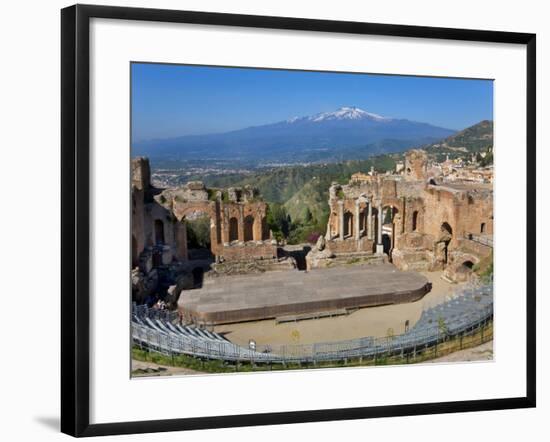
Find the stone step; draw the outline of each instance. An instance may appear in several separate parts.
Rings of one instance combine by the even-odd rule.
[[[440,277],[442,280],[448,283],[452,284],[456,284],[456,282],[452,280],[443,274]]]
[[[308,313],[296,315],[291,315],[276,317],[275,319],[277,324],[291,322],[295,322],[299,321],[323,318],[337,316],[348,315],[350,312],[346,309],[336,309],[338,310],[325,311]]]

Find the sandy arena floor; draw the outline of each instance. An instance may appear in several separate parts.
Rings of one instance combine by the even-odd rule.
[[[227,337],[233,342],[247,346],[250,339],[254,339],[258,344],[301,344],[345,340],[368,336],[387,336],[389,329],[396,335],[404,332],[405,321],[409,319],[409,326],[413,326],[420,317],[422,310],[445,301],[447,296],[460,286],[453,284],[449,284],[440,278],[442,272],[422,272],[433,285],[431,292],[419,301],[411,303],[367,308],[361,309],[349,315],[330,318],[326,318],[287,323],[276,324],[275,320],[267,320],[216,326],[214,330],[218,332],[227,333]]]

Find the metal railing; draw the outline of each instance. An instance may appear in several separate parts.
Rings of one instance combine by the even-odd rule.
[[[486,236],[475,235],[470,233],[471,234],[467,234],[467,238],[471,240],[479,243],[486,246],[493,248],[493,241],[492,237]]]
[[[243,361],[273,363],[310,362],[339,361],[357,358],[374,358],[382,356],[413,354],[452,338],[468,334],[485,325],[493,318],[493,287],[490,283],[481,286],[465,289],[457,293],[450,300],[425,310],[416,324],[403,334],[385,337],[365,337],[351,340],[332,342],[322,342],[311,344],[267,345],[259,345],[253,350],[228,341],[219,335],[209,332],[199,332],[176,323],[177,313],[166,311],[149,309],[145,306],[133,306],[132,337],[135,344],[143,348],[165,354],[184,354],[200,358],[228,361]]]
[[[148,317],[161,320],[167,322],[172,322],[177,321],[179,317],[177,311],[171,311],[166,309],[162,310],[160,309],[150,308],[146,305],[138,305],[134,302],[132,305],[132,313],[134,317],[144,318]]]

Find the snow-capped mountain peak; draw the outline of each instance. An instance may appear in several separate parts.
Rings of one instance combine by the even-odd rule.
[[[284,121],[285,123],[290,124],[296,123],[311,122],[317,123],[326,121],[359,120],[367,120],[381,122],[389,122],[393,119],[369,112],[354,106],[352,107],[347,107],[342,107],[332,112],[324,112],[308,116],[300,117],[295,116]]]
[[[342,107],[337,110],[333,112],[325,112],[314,115],[306,118],[310,121],[317,122],[333,120],[353,120],[368,119],[378,121],[388,121],[391,119],[379,115],[374,113],[371,113],[357,107]]]

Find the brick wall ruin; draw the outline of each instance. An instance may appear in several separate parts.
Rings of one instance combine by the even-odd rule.
[[[207,189],[202,182],[190,182],[180,188],[160,189],[154,188],[150,181],[150,168],[148,159],[139,157],[132,160],[132,190],[131,194],[132,214],[132,258],[133,278],[143,286],[154,285],[151,281],[157,278],[155,270],[162,267],[185,263],[190,261],[186,223],[203,216],[208,217],[210,221],[210,251],[215,262],[273,259],[277,258],[277,245],[268,229],[266,220],[267,204],[260,199],[257,190],[251,187],[220,189]]]
[[[476,264],[480,258],[488,256],[493,248],[486,245],[480,247],[479,242],[492,245],[493,225],[493,191],[491,182],[456,181],[438,177],[436,181],[428,177],[427,156],[422,150],[413,150],[406,153],[404,169],[398,174],[379,175],[372,171],[368,174],[354,174],[347,185],[333,184],[329,191],[329,202],[330,211],[326,235],[326,247],[335,258],[341,253],[386,254],[399,269],[406,270],[424,270],[428,271],[449,269],[449,275],[459,278],[467,276],[471,263]],[[464,241],[469,238],[478,238],[477,246],[472,246],[472,241]],[[466,268],[461,267],[465,262]]]

